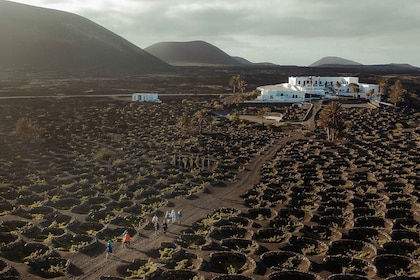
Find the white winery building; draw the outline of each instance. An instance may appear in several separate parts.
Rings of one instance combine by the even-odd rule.
[[[331,77],[309,76],[289,77],[289,78],[287,83],[261,86],[257,87],[257,91],[261,94],[254,100],[249,101],[252,102],[283,102],[287,103],[302,102],[312,99],[330,98],[349,97],[368,99],[376,101],[380,101],[379,87],[375,84],[371,84],[359,83],[359,77]]]

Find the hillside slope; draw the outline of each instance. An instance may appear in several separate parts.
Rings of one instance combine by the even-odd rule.
[[[95,72],[101,71],[108,72],[132,72],[141,73],[168,70],[170,66],[124,39],[101,26],[85,18],[70,13],[37,7],[0,0],[0,67],[5,68],[33,70],[43,70]]]
[[[220,65],[242,65],[242,63],[237,60],[213,45],[203,41],[192,41],[188,42],[162,42],[154,44],[144,49],[144,50],[170,64],[178,66],[196,66],[211,65],[215,66]]]
[[[329,57],[324,57],[308,66],[311,67],[322,67],[334,65],[356,65],[360,66],[363,65],[359,63],[354,61],[338,57],[332,56],[327,56]]]

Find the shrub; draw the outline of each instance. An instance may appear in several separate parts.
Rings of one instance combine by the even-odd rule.
[[[42,131],[42,129],[37,126],[34,122],[26,118],[20,118],[16,123],[15,129],[14,132],[18,137],[23,139],[26,140],[34,141],[40,138]]]

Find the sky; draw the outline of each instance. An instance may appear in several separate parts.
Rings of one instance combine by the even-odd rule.
[[[232,0],[12,0],[16,2],[74,13],[94,21],[143,49],[158,42],[183,42],[199,40],[205,41],[219,48],[230,55],[242,57],[252,62],[269,62],[281,65],[290,65],[307,66],[326,56],[336,56],[368,65],[374,64],[405,63],[420,67],[420,0]]]

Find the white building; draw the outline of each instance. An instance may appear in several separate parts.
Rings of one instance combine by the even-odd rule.
[[[380,101],[379,87],[375,84],[369,84],[359,83],[358,77],[330,77],[308,76],[302,76],[298,77],[289,77],[288,83],[269,85],[257,87],[257,90],[261,92],[257,99],[250,101],[253,102],[285,102],[290,103],[307,101],[313,98],[315,99],[326,98],[336,98],[340,96],[362,98],[367,99],[371,99],[376,101]],[[352,87],[358,87],[359,92],[355,93],[352,91]]]
[[[158,98],[158,94],[156,93],[133,93],[132,96],[132,101],[139,102],[147,102],[162,103],[162,101]]]

